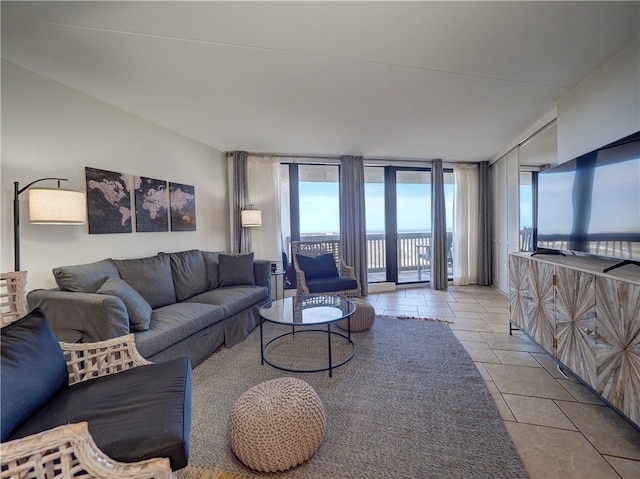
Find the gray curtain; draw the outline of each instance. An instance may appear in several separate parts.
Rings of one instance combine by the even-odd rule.
[[[341,163],[340,174],[340,231],[343,253],[346,264],[354,267],[356,277],[360,285],[362,295],[368,295],[366,233],[364,179],[364,163],[362,157],[344,156],[339,159]]]
[[[491,279],[491,191],[489,162],[485,161],[478,164],[479,188],[479,203],[478,250],[478,285],[491,285]]]
[[[442,160],[438,159],[433,161],[433,165],[431,171],[432,197],[432,214],[431,237],[432,258],[431,267],[432,272],[431,279],[431,288],[437,290],[447,290],[448,286],[447,249],[447,236],[444,185],[444,181]]]
[[[233,219],[232,223],[235,230],[233,250],[233,253],[245,253],[251,251],[251,234],[249,228],[242,228],[241,221],[241,209],[247,206],[248,198],[248,186],[247,163],[248,153],[243,151],[236,151],[232,153],[234,171],[233,180],[233,192],[232,205]]]

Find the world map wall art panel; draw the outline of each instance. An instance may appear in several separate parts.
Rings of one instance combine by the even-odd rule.
[[[88,219],[89,234],[118,233],[132,233],[132,216],[130,190],[130,175],[86,167],[85,167],[87,191]]]
[[[134,181],[136,224],[136,232],[165,232],[169,230],[169,194],[166,181],[143,177],[135,176]]]
[[[134,186],[133,194],[135,201],[135,215],[131,203],[131,175],[88,167],[85,167],[87,192],[89,234],[132,233],[132,223],[135,216],[136,232],[167,232],[171,223],[170,231],[196,231],[195,192],[194,186],[139,176],[133,176]]]
[[[196,231],[195,198],[195,188],[193,186],[169,182],[170,198],[171,220],[171,231]]]

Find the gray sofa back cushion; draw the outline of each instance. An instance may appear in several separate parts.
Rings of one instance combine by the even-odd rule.
[[[122,278],[146,300],[153,309],[177,302],[176,301],[176,294],[173,282],[170,261],[168,255],[157,255],[159,256],[125,260],[113,260]]]
[[[209,289],[213,289],[218,287],[219,283],[219,252],[201,251],[205,262],[206,271],[209,284]]]
[[[159,254],[169,256],[173,280],[177,301],[180,302],[192,297],[209,289],[209,282],[204,258],[199,249],[168,254],[164,253]]]
[[[53,269],[53,274],[56,282],[59,288],[64,291],[78,292],[95,293],[109,276],[119,276],[119,272],[114,263],[111,259],[106,259],[94,263],[78,265],[58,267]]]

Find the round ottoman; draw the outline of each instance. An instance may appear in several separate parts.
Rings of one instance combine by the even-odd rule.
[[[348,299],[355,304],[356,310],[351,317],[351,332],[357,332],[367,330],[373,325],[375,316],[375,309],[371,304],[366,301],[357,298],[355,299]],[[338,327],[344,330],[348,330],[349,323],[347,318],[336,323]]]
[[[310,458],[320,446],[325,431],[325,413],[321,400],[313,388],[304,381],[295,378],[285,377],[264,382],[249,389],[238,398],[232,410],[229,423],[231,446],[234,452],[241,462],[251,469],[266,472],[284,471],[296,466]]]

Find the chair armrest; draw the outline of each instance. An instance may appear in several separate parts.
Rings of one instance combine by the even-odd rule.
[[[0,444],[0,452],[2,477],[31,477],[41,479],[52,477],[67,479],[78,477],[90,477],[100,479],[120,478],[125,479],[167,479],[173,477],[168,458],[156,458],[135,463],[123,463],[112,460],[97,447],[88,430],[88,423],[81,423],[65,425],[16,440]]]
[[[297,295],[306,295],[310,294],[306,281],[305,273],[294,264],[294,268],[296,275]]]
[[[340,269],[339,274],[342,276],[351,278],[356,279],[355,275],[355,271],[354,267],[348,266],[342,259],[340,262]]]
[[[93,343],[60,343],[66,358],[69,375],[69,385],[93,378],[108,375],[135,367],[152,363],[141,356],[135,345],[134,335],[132,333],[120,337]]]

